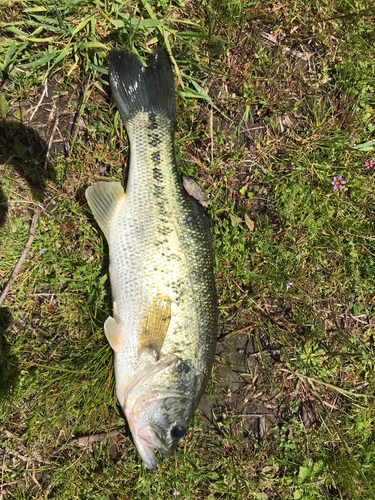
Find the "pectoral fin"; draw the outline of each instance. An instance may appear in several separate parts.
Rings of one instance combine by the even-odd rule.
[[[171,319],[171,300],[169,296],[157,294],[153,299],[139,337],[138,342],[138,352],[140,356],[145,352],[152,354],[155,359],[158,360],[160,356],[161,351]]]
[[[108,317],[104,324],[104,329],[106,337],[113,350],[118,353],[121,347],[120,324],[116,322],[113,317]]]
[[[92,185],[86,190],[85,195],[91,210],[98,224],[102,230],[108,242],[109,242],[109,233],[110,223],[117,207],[121,200],[125,197],[125,193],[120,183],[116,182],[105,182],[101,181]]]

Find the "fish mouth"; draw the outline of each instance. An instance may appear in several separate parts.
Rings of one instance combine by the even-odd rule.
[[[154,424],[152,425],[148,425],[144,426],[137,431],[137,435],[140,439],[144,441],[150,446],[159,451],[168,458],[172,455],[173,450],[169,449],[165,444],[165,432],[160,428]]]
[[[133,438],[133,440],[138,452],[142,459],[147,469],[153,469],[157,467],[157,462],[155,456],[155,450],[160,451],[165,457],[169,458],[172,454],[173,450],[168,449],[163,441],[164,433],[160,428],[156,428],[156,426],[146,425],[137,430],[135,428],[133,423],[129,420],[129,425]]]
[[[155,452],[154,447],[142,439],[134,438],[134,442],[138,452],[145,465],[146,468],[150,470],[157,468],[157,462],[155,456]]]

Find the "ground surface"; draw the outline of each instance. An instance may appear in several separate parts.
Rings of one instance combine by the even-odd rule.
[[[314,499],[375,498],[374,383],[374,325],[375,280],[374,167],[368,168],[375,145],[374,9],[365,1],[343,6],[341,2],[244,2],[223,2],[153,2],[52,4],[29,2],[26,7],[10,2],[1,7],[4,33],[0,37],[0,61],[2,70],[0,135],[1,209],[0,283],[5,286],[25,246],[33,213],[39,214],[31,249],[0,311],[0,392],[3,408],[0,420],[1,498],[111,499],[176,497],[187,499]],[[220,314],[219,338],[212,378],[189,431],[173,459],[158,458],[159,470],[147,473],[133,447],[114,394],[112,353],[103,336],[103,323],[111,311],[107,246],[85,202],[85,187],[104,177],[124,181],[128,155],[127,140],[107,84],[106,57],[110,46],[124,46],[141,54],[167,39],[174,52],[176,74],[178,123],[176,142],[177,160],[182,173],[200,184],[209,198]],[[340,175],[346,182],[344,189],[333,190],[332,181]]]

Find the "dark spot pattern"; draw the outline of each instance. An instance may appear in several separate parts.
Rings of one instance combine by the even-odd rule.
[[[148,134],[149,139],[150,137],[149,145],[153,147],[157,147],[161,142],[161,139],[160,139],[158,134],[156,133],[151,133],[153,134]]]
[[[160,151],[155,151],[151,154],[151,158],[155,166],[156,166],[160,165],[161,161]]]
[[[158,129],[157,118],[155,113],[154,112],[150,112],[148,116],[150,124],[148,125],[148,129],[151,130],[156,130]]]

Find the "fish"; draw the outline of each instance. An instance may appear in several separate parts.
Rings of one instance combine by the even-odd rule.
[[[88,187],[85,194],[89,206],[108,243],[109,253],[109,269],[113,307],[113,316],[108,317],[104,324],[105,335],[114,353],[114,367],[117,399],[127,420],[135,446],[147,469],[157,468],[156,449],[168,458],[175,451],[180,440],[186,433],[191,419],[203,394],[212,369],[217,338],[218,313],[217,296],[213,267],[214,261],[209,219],[206,210],[184,190],[177,166],[174,147],[176,120],[176,102],[174,80],[170,59],[165,49],[157,49],[148,55],[146,67],[134,53],[115,48],[110,51],[108,59],[109,78],[113,96],[128,136],[130,151],[130,162],[126,190],[117,182],[99,181]]]

